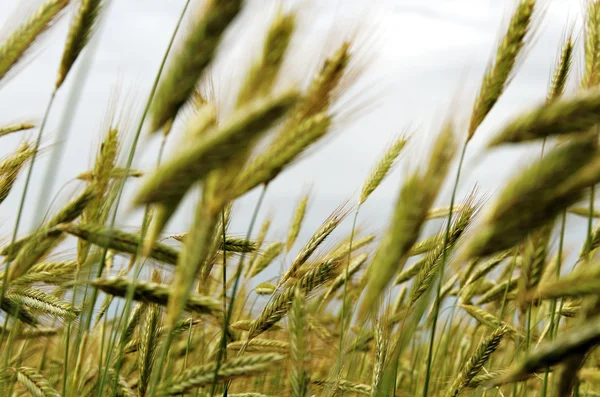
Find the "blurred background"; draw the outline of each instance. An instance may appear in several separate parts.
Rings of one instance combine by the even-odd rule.
[[[212,91],[222,113],[227,113],[237,92],[233,91],[260,49],[265,32],[279,8],[298,12],[298,28],[286,61],[279,87],[306,83],[320,63],[345,40],[355,40],[353,65],[358,77],[336,104],[336,133],[309,153],[310,161],[300,161],[270,185],[259,216],[259,223],[269,214],[277,214],[267,240],[283,239],[294,209],[302,193],[310,189],[312,198],[298,242],[306,240],[334,209],[344,202],[355,203],[363,182],[387,145],[399,134],[411,135],[410,145],[403,152],[398,168],[362,207],[359,222],[365,232],[379,232],[385,227],[403,176],[423,164],[432,141],[444,120],[453,120],[464,138],[474,98],[496,43],[516,2],[511,0],[299,0],[295,1],[247,0],[244,13],[229,30],[210,78]],[[60,92],[43,141],[44,153],[37,160],[27,206],[34,207],[44,183],[50,150],[64,150],[61,164],[52,170],[56,179],[50,194],[42,198],[50,208],[58,208],[83,184],[73,178],[91,167],[111,107],[117,109],[116,116],[132,130],[141,113],[169,39],[184,4],[184,0],[113,0],[100,29]],[[515,170],[540,153],[540,145],[508,147],[484,153],[481,146],[500,125],[525,108],[543,102],[562,38],[571,27],[581,39],[582,2],[567,0],[546,1],[537,27],[535,45],[528,49],[515,78],[470,145],[460,187],[459,199],[477,186],[488,199]],[[70,18],[63,18],[38,45],[36,54],[18,76],[5,83],[0,92],[0,125],[22,120],[40,121],[51,93]],[[235,204],[230,234],[244,236],[259,193],[255,190]],[[148,172],[155,167],[160,140],[144,131],[133,167]],[[24,173],[0,210],[3,238],[10,237],[24,179]],[[1,0],[0,5],[0,33],[10,29],[27,6],[37,1]],[[129,200],[137,182],[128,183],[117,226],[132,231],[139,222],[140,211],[132,211]],[[170,234],[186,231],[192,218],[194,196],[167,227]],[[24,138],[33,138],[36,131],[3,138],[0,154],[12,152]],[[584,218],[569,217],[569,234],[581,242],[586,229]],[[166,155],[171,156],[182,142],[182,119],[169,138]],[[37,220],[33,211],[25,214],[20,232],[25,234]],[[576,71],[581,71],[582,43],[579,39]],[[450,192],[447,188],[438,205],[448,205]],[[576,87],[580,72],[571,76],[570,93]],[[349,232],[351,219],[337,233]],[[192,1],[193,9],[202,1]],[[124,131],[130,140],[132,131]]]

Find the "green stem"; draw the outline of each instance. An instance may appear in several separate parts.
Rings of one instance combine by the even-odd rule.
[[[243,266],[238,266],[238,267],[234,276],[235,280],[232,291],[231,301],[225,313],[224,325],[222,337],[222,346],[226,345],[227,335],[229,324],[232,314],[240,279],[242,274]],[[246,241],[250,239],[260,208],[264,200],[268,186],[268,184],[264,184],[256,205],[245,237]],[[210,396],[213,397],[216,391],[218,376],[218,372],[220,369],[224,355],[224,348],[220,348],[218,352],[213,380],[212,382]],[[246,253],[241,253],[240,262],[243,262]],[[225,388],[225,396],[227,395],[228,383]]]
[[[525,325],[526,323],[526,352],[528,352],[530,348],[531,335],[532,319],[532,310],[531,305],[529,305],[527,311],[527,315]]]
[[[226,245],[226,231],[225,216],[225,212],[223,209],[222,214],[222,235],[223,255],[223,266],[222,273],[223,293],[222,291],[223,299],[223,313],[227,313],[227,286],[226,251],[225,247]],[[227,320],[224,315],[223,334],[221,340],[221,348],[223,352],[223,359],[226,360],[227,358],[227,333],[228,325]],[[224,392],[224,397],[227,397],[227,388]],[[238,269],[239,272],[242,269]]]
[[[140,120],[137,127],[129,153],[124,173],[126,176],[131,168],[145,119],[148,113],[167,59],[183,20],[185,14],[191,0],[187,0],[180,15],[167,47],[156,75],[147,101]],[[120,178],[118,181],[118,191],[115,205],[110,222],[110,228],[114,227],[119,206],[122,196],[125,182],[127,178]],[[92,294],[92,298],[86,323],[86,330],[90,328],[93,311],[98,294],[98,289],[94,288]],[[102,274],[108,249],[104,249],[97,276],[99,278]],[[131,294],[128,290],[128,295],[132,294],[135,287],[134,282],[130,285]]]
[[[592,186],[590,189],[589,211],[588,217],[587,230],[587,236],[588,244],[591,244],[592,241],[593,223],[594,204],[595,198],[595,186]]]
[[[182,10],[163,57],[158,71],[155,78],[147,101],[135,134],[124,171],[125,176],[131,168],[145,119],[148,113],[167,59],[183,20],[185,14],[191,1],[187,0]],[[130,315],[134,292],[135,292],[135,283],[142,269],[142,262],[140,261],[142,245],[149,220],[149,211],[150,207],[146,205],[141,232],[140,244],[137,250],[135,267],[132,282],[127,291],[125,306],[121,317],[125,319],[123,327],[126,327],[126,320]],[[122,178],[119,182],[118,187],[118,192],[110,223],[110,228],[114,227],[119,206],[123,192],[126,178]],[[118,382],[118,378],[123,361],[124,340],[121,340],[115,368],[115,382]],[[86,327],[88,329],[91,322],[92,313],[98,294],[98,289],[94,287],[93,292],[92,302]],[[104,248],[101,263],[98,272],[100,278],[108,250]],[[157,164],[160,164],[166,141],[166,134],[161,144]],[[170,332],[166,342],[172,342],[172,336]],[[164,359],[160,364],[161,370],[164,363]],[[117,391],[116,383],[112,390]]]
[[[127,291],[125,305],[121,314],[121,321],[123,325],[121,335],[125,336],[125,332],[127,325],[127,321],[131,315],[131,311],[135,289],[132,285]],[[117,362],[115,366],[116,375],[113,387],[113,391],[117,390],[118,377],[123,363],[123,358],[126,341],[123,338],[119,344],[119,350],[117,356]],[[148,204],[145,208],[140,236],[140,241],[143,242],[146,234],[147,227],[151,220],[150,211],[150,207]],[[137,248],[136,259],[133,277],[134,282],[137,280],[142,270],[144,262],[140,262],[142,246],[140,244]],[[163,135],[157,159],[157,163],[156,167],[158,168],[161,162],[164,151],[166,145],[167,135]],[[113,345],[111,344],[109,348],[112,352]]]
[[[437,278],[437,283],[436,298],[434,302],[434,307],[432,327],[430,335],[424,388],[422,396],[427,397],[431,374],[432,362],[436,332],[437,322],[441,304],[441,289],[443,282],[444,270],[447,260],[447,248],[449,240],[454,205],[462,167],[464,160],[468,141],[465,142],[462,148],[451,198],[449,212],[446,224],[442,257],[442,260],[439,271],[439,275]]]

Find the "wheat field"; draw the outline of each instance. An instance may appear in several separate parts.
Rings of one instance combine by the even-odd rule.
[[[156,76],[131,140],[124,139],[127,120],[110,116],[101,132],[91,168],[76,171],[78,190],[70,199],[48,207],[49,197],[31,197],[33,169],[39,156],[60,160],[60,152],[45,140],[54,103],[101,23],[111,0],[45,0],[0,34],[0,85],[17,75],[43,44],[43,38],[61,18],[70,20],[52,90],[42,121],[0,125],[0,136],[22,136],[20,145],[0,162],[0,204],[10,195],[18,198],[2,229],[0,290],[0,395],[5,396],[378,396],[600,396],[600,263],[595,252],[600,248],[600,215],[595,198],[600,176],[600,0],[587,0],[580,32],[567,20],[555,63],[547,66],[550,76],[544,102],[529,105],[490,134],[477,156],[538,142],[541,150],[490,195],[462,182],[465,154],[474,147],[469,144],[508,87],[534,42],[547,4],[539,0],[518,0],[499,32],[499,39],[469,106],[449,109],[421,162],[403,170],[401,179],[387,178],[410,147],[412,135],[400,134],[381,151],[366,181],[356,180],[357,195],[339,205],[315,230],[305,230],[315,192],[307,188],[284,219],[287,229],[275,239],[269,238],[274,215],[258,216],[272,181],[288,177],[285,171],[325,143],[351,111],[338,100],[361,74],[359,37],[346,40],[324,58],[306,86],[288,83],[281,68],[298,27],[297,11],[282,9],[270,22],[261,49],[247,65],[242,83],[227,88],[236,99],[231,110],[220,109],[209,80],[224,36],[246,6],[243,0],[186,1]],[[375,220],[381,232],[370,234],[361,227],[362,207],[381,184],[397,184],[397,195],[389,218]],[[259,193],[243,236],[230,231],[236,203],[251,192]],[[138,170],[135,159],[144,149],[140,142],[151,138],[162,142],[152,167]],[[567,218],[584,219],[588,228],[575,253],[569,252]],[[191,197],[190,229],[168,234],[175,215]],[[123,207],[143,213],[133,230],[118,227]],[[24,220],[39,210],[48,212],[34,229],[27,230]],[[337,239],[342,224],[351,225],[350,232]],[[166,151],[168,139],[180,140]],[[450,185],[448,201],[440,192]],[[575,61],[580,55],[583,62],[579,71]]]

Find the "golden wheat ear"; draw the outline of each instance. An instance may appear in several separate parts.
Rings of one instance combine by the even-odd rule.
[[[365,295],[359,309],[359,316],[364,320],[376,307],[383,293],[392,282],[394,275],[401,272],[407,260],[410,250],[417,240],[423,225],[445,179],[456,150],[456,143],[453,129],[450,124],[446,124],[434,145],[430,160],[425,172],[416,172],[408,176],[401,189],[391,221],[374,258],[369,267]]]
[[[217,374],[217,378],[220,383],[229,380],[263,373],[284,359],[284,356],[274,353],[265,353],[267,354],[248,355],[234,358],[225,362],[220,366]],[[218,363],[212,362],[202,366],[190,367],[178,375],[165,382],[159,387],[156,395],[161,397],[181,395],[181,394],[192,390],[196,390],[198,387],[210,385],[213,381]]]
[[[492,354],[496,351],[503,337],[507,331],[505,327],[501,326],[480,342],[476,350],[466,363],[460,373],[446,393],[446,397],[458,397],[462,392],[471,382],[487,362]]]
[[[19,123],[8,125],[7,125],[0,127],[0,137],[8,135],[16,132],[28,130],[35,128],[35,124],[27,122],[21,122],[23,123]]]

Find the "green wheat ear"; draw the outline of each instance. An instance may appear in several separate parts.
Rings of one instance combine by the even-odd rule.
[[[61,13],[69,3],[69,0],[48,0],[39,7],[35,13],[13,31],[0,45],[0,81],[21,61],[26,54],[32,47],[35,42],[61,15]]]
[[[499,99],[513,76],[515,67],[520,56],[529,39],[535,12],[537,7],[536,0],[520,0],[516,10],[510,20],[509,25],[497,49],[495,57],[486,72],[478,95],[473,107],[468,130],[468,141],[472,138],[480,125]]]
[[[197,84],[203,72],[213,59],[222,36],[228,26],[242,9],[242,0],[212,1],[207,2],[204,8],[192,25],[187,34],[177,55],[164,75],[158,88],[152,106],[151,112],[152,116],[151,127],[152,132],[158,131],[171,120],[175,118],[179,110],[192,95]]]
[[[73,18],[63,53],[56,82],[56,89],[61,86],[79,55],[85,46],[89,41],[98,23],[102,10],[107,7],[110,0],[81,0]]]

